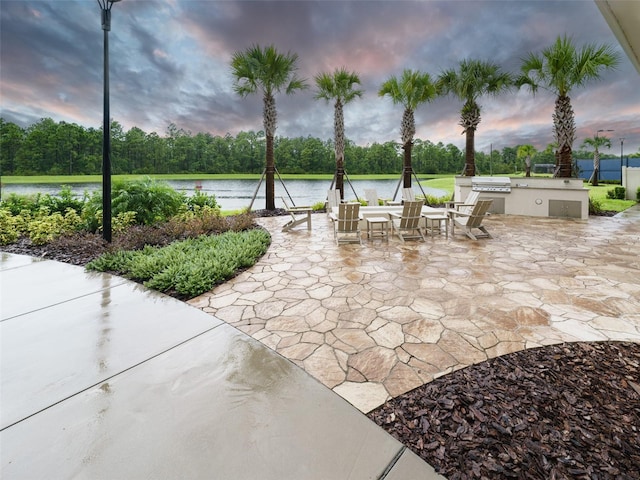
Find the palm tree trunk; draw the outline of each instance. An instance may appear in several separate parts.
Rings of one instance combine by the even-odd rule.
[[[461,119],[460,126],[462,126],[466,135],[465,158],[465,166],[463,174],[465,176],[472,176],[476,174],[475,157],[475,131],[481,119],[480,108],[474,101],[468,100],[463,107],[461,114]]]
[[[336,167],[336,187],[340,192],[340,196],[343,201],[344,197],[344,152],[345,148],[344,129],[344,124],[343,105],[338,99],[335,104],[334,115],[334,129],[335,145]]]
[[[275,210],[275,170],[274,147],[274,137],[277,121],[277,115],[275,103],[275,99],[270,93],[265,93],[264,98],[264,122],[266,142],[265,182],[266,180],[265,191],[265,210]]]
[[[559,168],[557,177],[562,178],[568,178],[572,177],[572,151],[570,147],[564,146],[563,148],[557,151],[557,165]]]
[[[475,129],[471,128],[467,128],[465,134],[466,134],[465,153],[465,165],[463,173],[463,176],[475,176],[475,159],[474,144]]]
[[[265,187],[266,188],[265,195],[265,210],[275,210],[275,173],[274,150],[274,137],[271,135],[266,135],[266,150]]]
[[[403,145],[404,154],[403,159],[403,170],[402,174],[403,178],[403,188],[411,188],[412,166],[412,157],[411,159],[413,138],[415,134],[415,122],[414,111],[410,108],[405,108],[401,126],[401,134]]]
[[[554,127],[554,132],[558,146],[558,163],[559,171],[557,176],[563,178],[568,178],[572,177],[572,146],[575,139],[575,128],[574,113],[571,106],[570,98],[564,94],[556,99],[553,117]]]
[[[403,145],[404,154],[403,165],[403,188],[411,188],[412,172],[412,163],[411,159],[412,151],[412,142],[410,141]]]

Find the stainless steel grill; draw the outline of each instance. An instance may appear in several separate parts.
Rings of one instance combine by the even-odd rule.
[[[472,177],[472,190],[482,192],[492,192],[511,193],[511,181],[509,177]]]

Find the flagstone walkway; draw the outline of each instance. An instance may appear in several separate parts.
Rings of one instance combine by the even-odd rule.
[[[572,341],[622,340],[640,342],[640,205],[614,218],[592,217],[587,221],[577,220],[493,215],[484,223],[495,238],[473,241],[461,235],[428,237],[426,242],[368,241],[363,238],[363,244],[335,245],[329,219],[323,214],[313,214],[312,231],[300,228],[284,233],[280,231],[287,217],[260,218],[259,222],[272,234],[272,244],[267,253],[256,265],[225,284],[188,302],[192,305],[240,329],[287,358],[365,413],[390,399],[452,371],[495,357],[527,348]]]

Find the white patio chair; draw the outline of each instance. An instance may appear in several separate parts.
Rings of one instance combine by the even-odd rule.
[[[452,235],[455,235],[455,227],[457,226],[463,229],[463,232],[471,239],[476,240],[479,238],[493,238],[482,224],[482,223],[493,201],[490,199],[481,199],[483,200],[478,200],[470,213],[463,212],[454,210],[450,210],[451,221],[452,225]],[[481,231],[481,233],[474,233],[473,229]]]
[[[307,230],[311,230],[311,215],[313,208],[309,206],[298,206],[300,207],[291,206],[284,197],[281,197],[283,202],[285,206],[285,210],[291,215],[291,219],[282,227],[282,231],[288,231],[296,226],[306,222],[307,226]]]
[[[334,225],[334,238],[337,244],[353,242],[357,242],[361,244],[361,237],[360,222],[362,218],[359,213],[360,203],[342,203],[338,205],[338,210],[337,214],[332,212],[330,217]]]
[[[393,213],[389,213],[391,220],[392,230],[400,239],[403,242],[408,239],[421,239],[425,242],[425,236],[422,228],[420,224],[421,218],[421,214],[423,205],[423,201],[404,201],[403,210],[401,214]]]

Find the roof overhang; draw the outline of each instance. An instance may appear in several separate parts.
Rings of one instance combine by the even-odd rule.
[[[640,74],[640,1],[634,0],[594,0],[616,38],[638,72]]]

